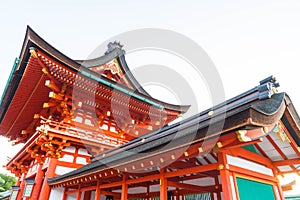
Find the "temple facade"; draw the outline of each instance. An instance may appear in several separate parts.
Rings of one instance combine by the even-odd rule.
[[[283,191],[292,187],[280,185],[278,176],[283,176],[287,173],[300,173],[300,122],[299,117],[288,95],[277,91],[279,85],[274,77],[269,77],[259,82],[257,86],[233,98],[180,122],[169,124],[188,110],[189,106],[168,104],[151,97],[139,84],[130,71],[125,60],[125,52],[120,44],[116,42],[108,44],[108,48],[102,57],[86,60],[74,60],[66,56],[50,45],[28,27],[20,55],[16,60],[1,100],[0,115],[0,134],[8,138],[16,144],[23,143],[23,148],[5,166],[18,177],[18,182],[12,189],[11,200],[19,199],[60,200],[145,199],[179,200],[188,199],[244,200],[251,199],[284,199]]]

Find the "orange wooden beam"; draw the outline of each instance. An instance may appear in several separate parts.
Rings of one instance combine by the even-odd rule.
[[[201,166],[194,167],[180,170],[175,171],[171,172],[166,172],[165,175],[166,178],[174,177],[179,176],[195,173],[205,172],[208,171],[217,170],[218,168],[218,164],[216,163],[212,164],[209,164]]]
[[[189,184],[176,182],[172,181],[168,181],[168,186],[174,187],[177,188],[182,188],[184,189],[197,191],[202,192],[209,192],[214,191],[216,190],[216,186],[215,185],[213,186],[201,186]]]
[[[102,184],[98,187],[102,189],[107,188],[115,187],[120,186],[122,185],[123,181],[117,181],[119,182],[115,182],[104,184]]]
[[[247,150],[242,148],[233,148],[235,149],[230,149],[229,151],[231,155],[238,156],[246,159],[249,160],[262,164],[268,167],[273,168],[273,164],[271,160],[266,157],[260,155]]]
[[[77,191],[77,189],[69,189],[65,191],[65,194],[70,194],[78,192]]]
[[[126,181],[128,185],[129,184],[135,184],[144,182],[154,180],[156,180],[160,178],[160,174],[154,174],[152,175],[147,176],[143,177],[140,177],[135,179],[131,179]]]
[[[293,165],[295,165],[300,164],[300,159],[298,158],[293,158],[295,159],[283,160],[275,161],[273,162],[274,166],[278,166],[276,167],[280,166]]]
[[[80,191],[83,192],[96,190],[97,186],[90,186],[88,187],[84,187],[80,188]]]

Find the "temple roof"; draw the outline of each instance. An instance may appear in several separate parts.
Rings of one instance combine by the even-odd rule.
[[[0,134],[8,137],[12,140],[22,136],[21,131],[28,128],[32,122],[34,115],[40,113],[44,103],[50,100],[49,92],[49,88],[45,87],[45,83],[48,79],[41,69],[47,67],[48,60],[54,61],[61,72],[64,73],[62,70],[66,69],[73,73],[77,74],[87,80],[100,83],[106,87],[117,91],[146,105],[151,105],[164,112],[170,112],[178,117],[182,113],[186,112],[189,106],[180,106],[166,103],[153,98],[148,94],[136,80],[130,71],[126,63],[124,55],[125,52],[118,43],[114,42],[109,44],[107,52],[101,57],[93,59],[81,61],[77,61],[70,58],[59,51],[49,44],[38,35],[28,26],[21,53],[15,63],[0,102]],[[37,52],[39,56],[36,58],[31,57]]]
[[[92,175],[103,173],[112,170],[122,171],[129,166],[137,166],[141,163],[151,162],[157,159],[159,164],[160,159],[167,160],[171,155],[175,158],[177,150],[206,142],[207,146],[203,146],[199,155],[200,160],[202,155],[216,154],[212,151],[206,151],[205,148],[209,148],[210,140],[215,144],[218,140],[213,141],[216,138],[224,138],[220,146],[221,149],[222,144],[228,148],[231,146],[244,146],[256,144],[255,149],[275,163],[280,173],[283,173],[297,170],[297,162],[286,162],[288,159],[300,159],[300,122],[299,117],[289,97],[286,93],[278,93],[276,88],[279,84],[276,81],[274,77],[270,77],[260,82],[260,85],[248,91],[220,104],[178,123],[165,127],[160,130],[154,131],[114,149],[102,153],[95,157],[91,163],[79,169],[48,180],[50,185],[56,185],[70,181],[70,185],[75,180]],[[287,140],[290,142],[280,143],[277,135],[283,134],[283,141]],[[234,137],[238,138],[238,142],[228,143]],[[279,151],[275,154],[274,155],[274,151]],[[146,165],[143,170],[146,170]],[[137,168],[135,171],[139,172]]]

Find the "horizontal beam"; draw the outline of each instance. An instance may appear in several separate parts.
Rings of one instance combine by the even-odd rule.
[[[98,186],[88,186],[90,187],[85,187],[80,189],[80,192],[91,191],[96,190],[96,187]]]
[[[217,170],[219,165],[220,164],[215,163],[213,164],[209,164],[202,166],[193,167],[184,169],[171,172],[166,172],[165,175],[166,178],[174,177],[179,176],[195,173],[205,172],[208,171]]]
[[[213,186],[200,186],[189,184],[176,182],[170,181],[168,181],[167,184],[172,187],[186,189],[195,191],[204,192],[211,192],[215,190],[216,190],[216,188],[213,184]]]
[[[271,160],[267,158],[256,153],[254,153],[248,150],[241,148],[235,148],[228,151],[232,154],[232,155],[241,157],[246,159],[249,160],[259,163],[266,166],[270,168],[273,168],[273,164]]]
[[[120,186],[122,185],[123,181],[117,181],[119,182],[115,182],[104,184],[102,184],[98,187],[102,189],[107,188],[115,187]]]
[[[134,179],[128,180],[127,179],[126,184],[133,184],[140,183],[153,180],[156,180],[160,178],[160,174],[153,174],[155,175],[151,175],[147,176]]]
[[[293,159],[285,160],[275,161],[273,162],[274,166],[278,167],[279,166],[294,165],[300,164],[300,160],[299,158],[295,158]]]

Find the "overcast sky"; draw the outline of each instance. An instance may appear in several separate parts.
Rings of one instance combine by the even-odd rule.
[[[226,97],[229,98],[239,94],[257,85],[260,80],[270,75],[274,75],[281,84],[279,91],[288,93],[297,109],[300,110],[300,95],[297,81],[299,77],[297,69],[300,65],[300,1],[278,0],[226,1],[147,1],[136,0],[124,1],[68,0],[34,1],[30,0],[24,1],[6,1],[0,3],[0,22],[1,26],[0,39],[0,67],[1,71],[0,80],[0,94],[3,91],[15,58],[19,56],[27,25],[31,26],[36,32],[52,45],[68,56],[75,59],[85,59],[98,45],[117,34],[141,28],[160,28],[175,31],[188,37],[201,46],[213,61],[221,77]],[[139,59],[135,59],[134,54],[128,58],[129,67],[135,65]],[[1,153],[0,165],[5,164],[7,155]],[[201,98],[205,101],[209,98],[203,93]],[[1,142],[1,147],[6,144],[7,139]]]

